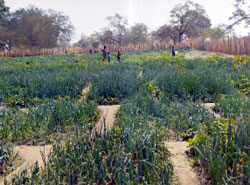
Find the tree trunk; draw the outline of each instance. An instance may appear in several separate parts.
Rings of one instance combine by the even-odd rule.
[[[184,34],[180,33],[179,36],[178,40],[180,44],[182,41],[182,35]]]

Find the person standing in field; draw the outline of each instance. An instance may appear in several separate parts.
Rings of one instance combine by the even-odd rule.
[[[173,44],[172,46],[172,52],[171,50],[172,56],[175,56],[175,49]]]
[[[172,56],[175,56],[175,49],[173,45],[172,46]]]
[[[111,53],[107,52],[108,61],[110,64],[111,61],[110,54]]]
[[[103,51],[102,49],[102,54],[103,58],[102,62],[104,62],[107,57],[106,47],[105,45]]]
[[[7,51],[9,51],[9,45],[6,43],[4,46],[4,50]]]
[[[120,62],[120,59],[121,55],[120,51],[118,51],[117,56],[117,61]]]

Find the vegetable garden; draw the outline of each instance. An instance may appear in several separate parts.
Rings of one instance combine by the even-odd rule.
[[[12,147],[18,145],[39,145],[52,144],[53,148],[43,168],[34,163],[32,170],[25,170],[5,184],[175,184],[173,166],[168,148],[165,142],[170,138],[189,141],[189,155],[204,173],[207,178],[207,183],[214,184],[250,184],[250,108],[250,58],[246,57],[223,58],[216,55],[205,59],[185,59],[184,56],[189,50],[180,50],[175,58],[171,57],[169,51],[159,51],[129,52],[123,53],[121,63],[103,63],[101,54],[44,56],[16,58],[0,58],[0,181],[18,166],[19,157]],[[117,113],[113,128],[102,137],[98,136],[93,140],[89,139],[94,126],[101,117],[97,105],[111,105],[120,103],[121,107]],[[217,118],[201,104],[209,102],[217,103],[215,108],[223,117]],[[90,91],[83,95],[82,90],[91,83]],[[115,53],[111,53],[111,58],[115,59]],[[84,95],[83,101],[78,100]]]

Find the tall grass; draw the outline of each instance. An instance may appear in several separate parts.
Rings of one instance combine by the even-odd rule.
[[[10,144],[4,143],[6,142],[1,141],[0,146],[0,177],[4,174],[5,174],[9,172],[14,169],[15,169],[16,165],[15,167],[14,161],[17,159],[17,155],[13,150],[13,146]]]
[[[234,78],[234,71],[230,68],[225,67],[221,64],[211,61],[204,61],[190,60],[185,62],[181,61],[176,63],[166,62],[149,62],[142,65],[144,71],[143,75],[144,79],[148,80],[155,81],[159,88],[165,95],[171,97],[169,98],[187,99],[195,101],[200,100],[207,102],[211,101],[213,102],[218,99],[218,95],[223,94],[229,94],[234,93],[234,88],[230,84],[230,80]],[[209,65],[205,63],[211,63]]]
[[[101,104],[106,100],[109,98],[115,98],[119,100],[121,100],[129,97],[136,93],[137,85],[137,64],[125,63],[123,64],[112,64],[103,69],[104,70],[94,78],[93,77],[92,83],[92,87],[90,93],[90,99],[94,99],[96,100]]]
[[[250,36],[241,37],[237,37],[233,36],[234,37],[228,37],[221,39],[213,39],[211,40],[202,38],[190,39],[183,43],[177,43],[175,48],[187,48],[192,49],[209,51],[216,52],[225,53],[233,55],[250,55]],[[91,50],[100,52],[102,48],[95,48],[97,49],[89,48],[67,48],[45,49],[25,49],[13,48],[8,52],[0,52],[0,57],[23,57],[27,56],[48,55],[73,54],[88,54]],[[129,51],[135,51],[158,50],[162,50],[171,49],[171,44],[167,43],[163,43],[159,44],[143,44],[124,46],[109,46],[108,49],[111,52],[117,52],[118,50],[126,52]]]
[[[23,59],[23,61],[19,62],[0,62],[0,101],[2,101],[10,96],[18,95],[22,97],[29,98],[53,98],[57,96],[70,96],[73,98],[79,95],[85,85],[91,78],[88,72],[83,65],[77,63],[57,62],[49,63],[51,62],[41,62],[37,59],[33,61]]]

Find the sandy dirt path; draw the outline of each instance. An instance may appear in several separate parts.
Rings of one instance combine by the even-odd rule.
[[[117,112],[120,107],[120,105],[107,105],[103,106],[98,106],[98,108],[101,112],[101,116],[100,120],[96,124],[92,131],[90,139],[92,140],[96,135],[100,135],[102,136],[108,131],[112,129],[115,120],[115,116]]]
[[[175,141],[171,141],[173,142],[168,142],[166,143],[170,152],[171,152],[171,159],[173,163],[174,167],[174,175],[175,175],[177,179],[177,183],[181,185],[200,185],[197,174],[194,171],[191,166],[191,164],[188,160],[188,158],[186,154],[187,149],[188,150],[187,146],[188,144],[187,142]]]
[[[1,106],[0,107],[0,111],[7,109],[5,108],[7,107]]]
[[[177,178],[177,183],[181,185],[199,185],[201,184],[197,175],[191,166],[191,164],[188,160],[188,155],[187,157],[186,153],[188,149],[188,144],[187,142],[177,141],[166,142],[168,148],[172,155],[171,154],[171,159],[174,165],[174,174]],[[223,116],[220,114],[215,112],[213,109],[215,107],[215,103],[203,103],[202,105],[212,114],[217,118],[221,118]]]
[[[13,177],[13,176],[17,175],[26,169],[30,169],[37,161],[40,167],[43,167],[44,164],[41,154],[42,151],[45,155],[47,161],[48,159],[48,155],[52,148],[52,145],[38,146],[26,146],[23,145],[14,147],[15,152],[18,152],[20,159],[21,157],[22,164],[14,171],[8,175],[7,174],[6,179],[9,183]],[[4,185],[4,178],[0,178],[0,185]]]
[[[213,110],[214,106],[215,108],[215,103],[206,103],[202,104],[209,112],[215,116],[215,118],[221,118],[222,116],[218,113]]]
[[[220,53],[205,51],[200,51],[196,50],[198,51],[192,51],[185,54],[184,58],[188,59],[201,58],[206,58],[210,57],[214,55],[220,55],[218,56],[226,58],[229,57],[233,57],[233,55],[231,55]]]
[[[89,82],[84,89],[83,89],[81,93],[83,95],[79,98],[78,103],[78,104],[82,103],[86,97],[86,94],[89,93],[92,86],[91,82],[90,84]]]
[[[141,71],[139,71],[137,78],[138,79],[142,79],[143,73],[142,69]]]

